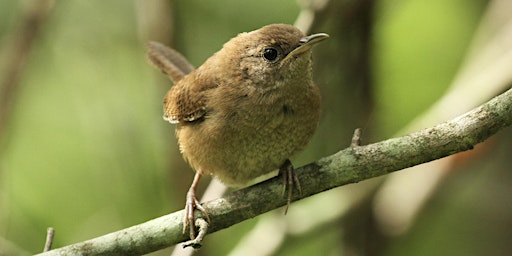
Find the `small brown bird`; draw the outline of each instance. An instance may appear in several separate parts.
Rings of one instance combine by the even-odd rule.
[[[175,84],[166,95],[164,101],[164,119],[177,125],[176,132],[181,153],[196,172],[193,182],[187,194],[184,221],[184,231],[189,225],[191,239],[195,238],[193,209],[198,209],[208,216],[196,197],[195,190],[203,174],[213,175],[228,186],[242,186],[252,180],[275,170],[279,169],[285,177],[285,185],[288,189],[288,206],[291,200],[291,193],[294,183],[300,188],[289,158],[303,149],[311,138],[318,124],[320,115],[320,96],[318,87],[313,84],[311,52],[313,45],[327,38],[327,34],[322,33],[306,36],[298,29],[290,25],[280,24],[273,24],[254,31],[240,34],[229,41],[216,53],[195,70],[179,53],[156,42],[149,43],[148,58],[159,68],[168,75]]]

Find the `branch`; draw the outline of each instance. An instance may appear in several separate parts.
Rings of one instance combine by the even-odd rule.
[[[383,175],[470,149],[512,123],[512,88],[508,91],[473,110],[448,122],[404,136],[364,146],[350,147],[339,152],[297,169],[302,188],[302,194],[293,199],[298,200],[333,188]],[[47,252],[39,255],[140,255],[161,249],[187,240],[187,235],[182,233],[182,211],[178,211],[123,230]],[[217,231],[285,205],[287,200],[282,194],[282,178],[276,177],[247,188],[233,192],[222,198],[206,202],[203,205],[210,215],[212,221],[208,233]]]
[[[43,252],[47,252],[47,251],[51,250],[51,248],[53,244],[54,232],[54,228],[50,227],[48,228],[47,229],[47,235],[45,244],[43,250]]]

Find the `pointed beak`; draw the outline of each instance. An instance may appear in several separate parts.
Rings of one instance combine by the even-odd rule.
[[[320,42],[330,37],[329,36],[329,35],[325,33],[316,33],[318,34],[314,34],[307,36],[304,37],[299,40],[300,44],[300,45],[291,52],[284,58],[282,62],[286,62],[286,60],[292,57],[297,56],[309,50],[315,45]]]

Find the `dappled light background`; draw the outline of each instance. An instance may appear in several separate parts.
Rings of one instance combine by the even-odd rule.
[[[494,71],[493,59],[478,64],[478,54],[490,38],[509,44],[511,20],[498,11],[512,8],[506,1],[395,1],[391,0],[339,1],[160,1],[97,1],[47,1],[50,6],[36,36],[20,61],[16,46],[23,33],[35,33],[22,27],[38,0],[0,1],[0,94],[0,107],[9,112],[0,124],[0,255],[29,255],[42,251],[47,226],[56,229],[54,247],[60,247],[122,229],[183,208],[185,195],[194,173],[180,157],[174,136],[174,127],[162,119],[162,98],[172,84],[145,59],[145,42],[155,40],[170,45],[198,66],[239,32],[250,31],[271,23],[293,23],[310,2],[327,2],[315,17],[310,33],[325,32],[332,37],[314,49],[315,80],[322,90],[323,112],[320,126],[309,147],[292,161],[296,166],[308,163],[349,146],[353,130],[359,127],[363,130],[363,145],[439,123],[467,111],[459,106],[476,106],[509,87],[512,62],[503,61],[510,72],[493,73],[493,79],[469,88],[455,83],[466,66],[482,66],[464,75],[465,81],[476,80],[484,66]],[[207,236],[199,255],[304,255],[502,255],[512,250],[510,245],[512,217],[510,158],[512,140],[510,127],[468,153],[460,154],[422,169],[406,170],[407,178],[384,177],[335,189],[293,204],[287,217],[277,210]],[[6,91],[12,72],[10,67],[19,63],[20,73],[17,85]],[[438,110],[433,108],[440,99],[458,99]],[[272,229],[257,229],[266,221]],[[436,173],[436,176],[417,178],[424,173]],[[170,248],[153,254],[169,255]],[[505,50],[494,58],[508,56]],[[472,92],[483,98],[466,96]],[[476,33],[483,36],[475,43]],[[206,187],[206,178],[200,190]]]

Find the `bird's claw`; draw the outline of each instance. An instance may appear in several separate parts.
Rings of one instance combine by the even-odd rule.
[[[186,200],[185,211],[183,219],[183,228],[182,232],[185,233],[187,226],[189,227],[189,235],[191,240],[195,240],[196,238],[195,230],[194,211],[196,209],[200,211],[206,218],[209,223],[210,221],[208,214],[204,208],[197,199],[194,191],[189,191],[187,194]]]
[[[195,226],[198,227],[199,231],[198,235],[195,238],[183,243],[183,248],[190,247],[188,246],[195,248],[193,249],[197,249],[201,247],[201,243],[208,230],[208,223],[205,219],[201,218],[197,218],[195,222]]]
[[[287,159],[285,163],[280,167],[280,173],[283,177],[283,187],[282,194],[284,195],[287,189],[288,190],[287,203],[284,214],[286,214],[291,203],[293,189],[296,188],[301,195],[302,191],[301,187],[300,182],[297,176],[294,168],[291,162]]]

